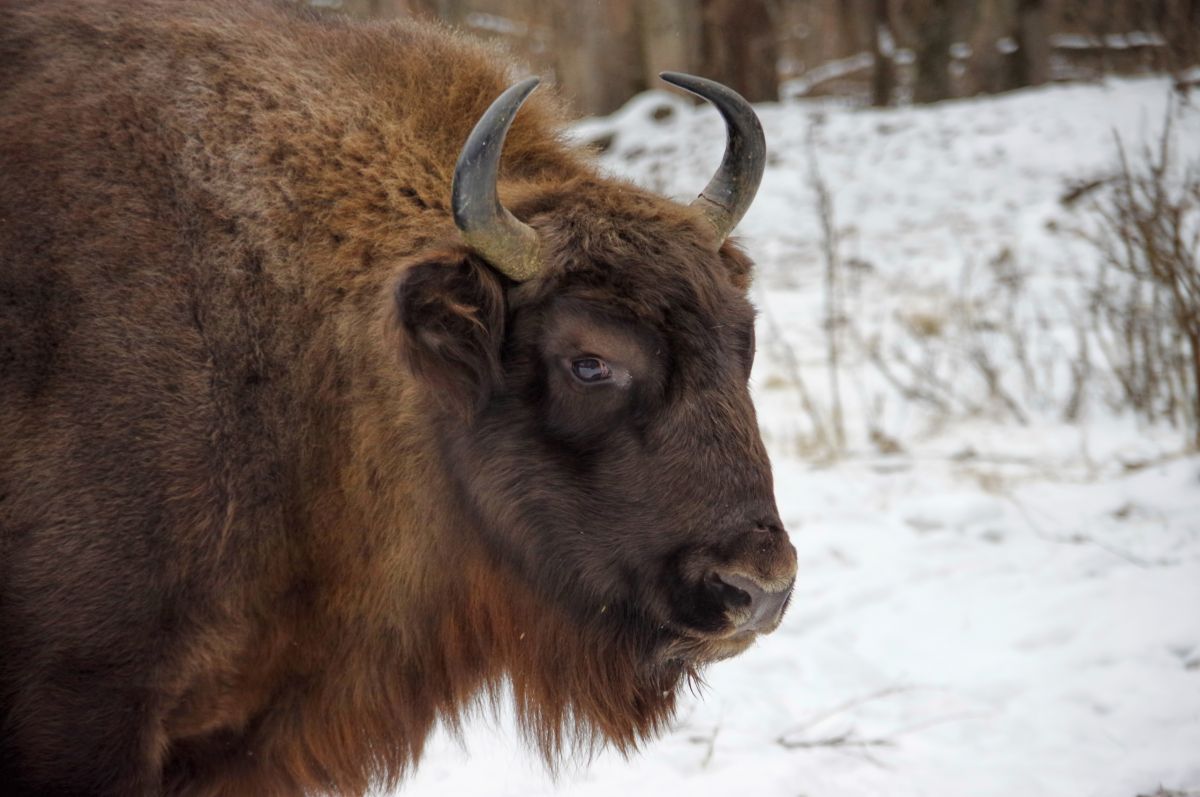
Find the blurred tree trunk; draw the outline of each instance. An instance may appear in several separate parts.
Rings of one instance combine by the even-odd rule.
[[[870,50],[873,58],[872,83],[871,90],[873,107],[889,107],[895,86],[895,67],[893,59],[895,46],[890,24],[890,17],[888,9],[888,0],[873,0],[873,29],[870,38]]]
[[[587,115],[605,115],[617,109],[629,98],[647,87],[642,60],[641,37],[637,18],[635,0],[589,0],[583,3],[559,0],[558,58],[558,82],[580,113]]]
[[[1014,36],[1018,49],[1013,53],[1011,85],[1013,88],[1045,84],[1049,79],[1049,42],[1047,26],[1047,14],[1045,0],[1017,0],[1016,21]]]
[[[912,100],[917,103],[937,102],[953,96],[949,70],[950,62],[950,48],[953,42],[954,26],[953,7],[956,0],[924,0],[916,25],[917,40],[915,48],[916,75]]]
[[[435,16],[441,20],[455,24],[461,23],[466,14],[465,0],[412,0],[414,4],[431,7]]]
[[[846,56],[853,55],[863,50],[862,22],[863,16],[862,11],[855,0],[836,0],[836,18],[840,41],[839,51]]]
[[[659,85],[657,75],[663,71],[679,71],[691,73],[699,73],[705,71],[701,63],[702,33],[702,20],[695,0],[643,0],[641,14],[643,32],[642,39],[642,49],[646,83],[650,86]]]
[[[1008,87],[1007,60],[1001,53],[999,47],[1000,40],[1010,33],[1012,26],[1006,14],[1010,3],[1005,0],[977,0],[970,39],[971,54],[967,67],[965,91],[966,95],[1001,92]]]
[[[1200,65],[1200,0],[1163,0],[1156,10],[1155,28],[1163,37],[1167,45],[1168,68],[1177,73],[1191,66]]]
[[[730,86],[752,102],[777,100],[779,92],[778,67],[779,47],[768,4],[765,0],[700,0],[703,29],[701,54],[702,70],[705,76]]]

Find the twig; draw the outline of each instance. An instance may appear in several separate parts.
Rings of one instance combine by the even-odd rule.
[[[803,377],[800,365],[793,348],[786,340],[775,319],[768,302],[764,300],[759,303],[769,336],[769,345],[776,353],[796,388],[802,407],[809,418],[812,425],[816,445],[832,455],[834,448],[827,429],[827,423],[818,409]]]
[[[829,382],[831,413],[831,431],[836,448],[839,452],[845,447],[845,430],[840,390],[840,351],[839,330],[842,325],[839,249],[839,244],[831,195],[821,176],[817,164],[815,132],[817,128],[813,124],[808,131],[809,181],[816,195],[822,234],[822,249],[825,261],[825,329],[827,348],[827,367]]]
[[[1090,544],[1130,564],[1142,568],[1168,567],[1178,565],[1180,560],[1164,558],[1149,560],[1111,546],[1081,532],[1075,532],[1067,536],[1056,535],[1046,531],[1035,521],[1025,506],[1010,493],[1002,493],[1003,497],[1009,500],[1021,515],[1033,533],[1040,538],[1058,544],[1067,545]]]
[[[852,731],[847,733],[810,740],[789,740],[783,737],[776,740],[779,745],[785,749],[810,749],[822,747],[878,747],[893,746],[894,742],[885,738],[863,738],[855,736]]]

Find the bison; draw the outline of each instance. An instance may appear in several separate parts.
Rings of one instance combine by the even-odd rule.
[[[627,751],[665,726],[682,688],[704,664],[738,654],[780,623],[797,564],[774,502],[771,472],[747,387],[755,345],[749,258],[727,237],[751,202],[765,165],[762,129],[747,102],[720,84],[676,73],[664,78],[716,104],[729,131],[724,161],[697,201],[680,204],[599,172],[587,150],[563,136],[563,111],[489,47],[427,23],[360,24],[283,4],[6,0],[0,8],[0,790],[5,794],[105,795],[358,793],[395,782],[417,761],[431,726],[510,690],[523,733],[552,762],[564,749],[603,742]]]

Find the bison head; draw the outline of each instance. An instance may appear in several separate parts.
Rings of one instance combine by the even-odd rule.
[[[728,123],[729,141],[722,167],[696,202],[684,207],[621,182],[586,174],[566,182],[530,179],[512,187],[507,210],[496,197],[499,155],[508,127],[536,79],[509,88],[480,121],[462,153],[454,181],[454,211],[465,241],[407,268],[395,294],[405,358],[436,400],[436,432],[448,469],[493,556],[510,565],[537,593],[586,623],[609,624],[635,639],[651,660],[691,665],[732,656],[778,625],[792,588],[796,559],[775,507],[770,465],[761,440],[747,384],[755,349],[754,310],[745,296],[751,263],[725,236],[747,209],[762,175],[765,151],[759,122],[743,99],[719,84],[678,74],[664,77],[716,103]]]

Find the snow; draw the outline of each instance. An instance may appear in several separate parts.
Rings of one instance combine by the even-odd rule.
[[[764,436],[772,452],[780,509],[800,555],[796,594],[781,628],[740,657],[708,668],[703,694],[687,697],[672,730],[627,760],[610,751],[564,767],[555,780],[521,743],[510,716],[473,718],[460,739],[439,731],[402,794],[591,795],[806,795],[1134,797],[1165,789],[1200,791],[1200,456],[1185,451],[1180,430],[1146,426],[1111,409],[1098,383],[1075,423],[1062,420],[1081,296],[1097,257],[1072,231],[1088,228],[1087,203],[1063,204],[1069,185],[1113,173],[1114,133],[1131,148],[1156,139],[1167,111],[1170,81],[1157,78],[1054,87],[920,108],[865,110],[811,101],[759,106],[772,154],[759,198],[737,232],[760,266],[753,296],[760,309],[759,350],[753,381]],[[574,131],[583,140],[611,139],[601,163],[613,172],[685,201],[702,187],[721,156],[723,126],[713,110],[653,91],[606,119],[585,120]],[[797,394],[801,379],[819,416],[830,417],[821,230],[812,176],[815,167],[830,194],[844,272],[841,387],[848,447],[837,457],[820,446],[815,422]],[[873,335],[889,357],[927,358],[930,378],[944,380],[954,398],[941,410],[902,397],[863,353]],[[1037,385],[1020,375],[1009,340],[979,333],[955,314],[996,315],[1002,308],[1031,330],[1027,343]],[[991,396],[964,354],[975,342],[993,358],[1022,419]],[[1192,162],[1200,158],[1200,110],[1176,100],[1175,145]],[[910,332],[920,314],[927,337]]]
[[[848,76],[869,69],[875,61],[871,52],[861,52],[852,56],[823,63],[786,82],[781,88],[781,94],[786,98],[796,98],[804,96],[817,86],[823,83]]]
[[[471,12],[466,17],[466,25],[471,28],[507,36],[523,36],[527,34],[529,28],[525,23],[499,15],[480,12]]]
[[[1102,37],[1076,34],[1058,34],[1050,36],[1050,42],[1053,47],[1064,49],[1090,49],[1101,48],[1118,50],[1142,47],[1166,47],[1166,41],[1161,35],[1151,32],[1134,31],[1124,34],[1109,34]]]

